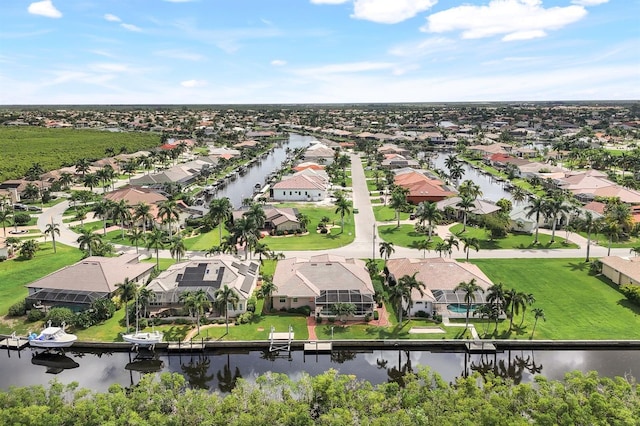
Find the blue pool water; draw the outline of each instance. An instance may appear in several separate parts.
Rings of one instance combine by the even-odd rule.
[[[450,304],[446,306],[448,310],[455,313],[466,313],[467,308],[467,304]],[[470,309],[470,313],[472,313],[477,307],[478,306],[472,304]]]

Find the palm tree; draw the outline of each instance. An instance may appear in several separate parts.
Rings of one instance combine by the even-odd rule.
[[[156,294],[152,290],[146,287],[144,287],[139,290],[138,295],[138,303],[142,304],[143,310],[143,317],[147,318],[147,310],[150,302],[154,300]]]
[[[530,217],[535,216],[536,228],[534,244],[536,246],[539,242],[538,238],[539,224],[540,216],[545,214],[546,210],[546,205],[545,200],[541,198],[531,197],[529,201],[530,203],[525,209],[527,218],[532,218]]]
[[[381,257],[382,257],[386,260],[388,260],[391,255],[395,252],[394,245],[392,242],[384,242],[384,241],[379,244],[379,250]]]
[[[459,240],[463,242],[463,250],[466,254],[466,260],[468,263],[469,257],[469,253],[471,248],[475,249],[476,252],[478,252],[480,247],[480,241],[475,237],[463,236],[459,238],[461,239]]]
[[[151,213],[151,207],[148,203],[140,202],[134,206],[133,210],[132,219],[136,221],[140,220],[142,222],[143,232],[147,232],[147,224],[155,219]]]
[[[589,211],[585,211],[585,216],[582,222],[582,227],[587,233],[586,256],[585,262],[590,262],[590,256],[591,234],[596,226],[596,222],[593,218],[593,214]]]
[[[87,175],[86,174],[90,169],[90,164],[89,160],[85,158],[81,158],[76,161],[75,165],[75,169],[77,173],[81,173],[81,174],[83,178]]]
[[[225,315],[226,333],[228,334],[229,330],[228,317],[228,313],[229,307],[235,310],[239,301],[239,296],[233,288],[229,288],[226,284],[215,292],[215,299],[220,309],[224,310]]]
[[[423,251],[423,260],[426,256],[426,252],[431,250],[432,245],[432,241],[425,239],[426,240],[421,240],[417,241],[415,248]]]
[[[130,209],[125,200],[120,200],[119,202],[114,204],[111,210],[111,215],[115,221],[120,221],[121,229],[121,236],[124,241],[125,234],[125,223],[131,220],[131,216]]]
[[[437,208],[437,206],[435,202],[424,201],[424,202],[419,203],[416,209],[416,217],[421,225],[426,221],[428,222],[428,240],[430,241],[432,237],[433,225],[438,223],[442,218],[442,214]]]
[[[245,254],[245,260],[247,259],[248,255],[251,251],[251,247],[257,240],[259,230],[258,229],[253,219],[247,216],[243,216],[243,217],[235,221],[231,231],[234,243],[238,245],[244,246]]]
[[[504,284],[500,283],[493,285],[488,289],[487,302],[491,303],[494,307],[494,311],[496,312],[495,321],[495,326],[494,333],[497,332],[499,316],[504,310],[506,304]]]
[[[463,166],[459,163],[458,163],[449,169],[449,174],[450,178],[454,180],[457,183],[462,176],[464,176],[465,171]]]
[[[636,256],[640,256],[640,246],[635,246],[637,247],[632,247],[630,250],[630,254],[634,254]]]
[[[295,216],[298,220],[300,227],[302,230],[306,230],[307,228],[308,223],[309,225],[310,220],[309,216],[303,213],[299,213]]]
[[[387,287],[387,292],[389,301],[397,310],[399,318],[399,322],[402,323],[402,319],[403,303],[404,298],[408,296],[406,293],[406,289],[396,283],[395,285]]]
[[[472,198],[474,201],[483,195],[483,193],[480,186],[471,180],[464,180],[459,186],[458,190],[461,197],[467,197]]]
[[[444,161],[445,166],[447,169],[451,169],[453,166],[458,164],[460,162],[455,154],[449,154],[445,159],[445,163]]]
[[[545,317],[543,309],[539,308],[535,308],[533,309],[534,315],[534,326],[533,326],[531,335],[530,339],[532,339],[534,335],[538,320],[541,319],[546,322],[546,317]]]
[[[443,241],[438,241],[440,242],[437,242],[435,247],[435,251],[438,252],[439,256],[442,257],[443,253],[449,252],[448,251],[449,247],[447,243]]]
[[[89,188],[89,190],[93,192],[94,188],[99,185],[100,181],[100,177],[95,173],[88,173],[85,175],[83,175],[82,181],[84,186]]]
[[[449,234],[446,239],[443,240],[446,246],[446,251],[449,255],[449,257],[452,257],[452,253],[454,245],[458,250],[459,248],[459,242],[455,235],[451,234]]]
[[[59,237],[60,233],[60,228],[59,224],[53,222],[53,217],[50,224],[47,224],[44,233],[46,235],[51,235],[53,245],[54,253],[57,253],[56,244],[56,237],[55,239],[56,233]]]
[[[206,293],[202,288],[190,293],[188,302],[192,310],[196,317],[196,321],[198,334],[200,334],[200,318],[204,313],[204,309],[207,309],[212,305]]]
[[[395,210],[397,222],[397,228],[401,227],[400,226],[400,211],[404,209],[408,204],[406,199],[408,191],[404,188],[400,187],[396,187],[391,194],[391,198],[388,206]]]
[[[158,208],[158,217],[164,222],[168,222],[168,228],[170,236],[173,233],[171,224],[173,219],[178,220],[179,218],[179,211],[176,200],[168,200],[161,203]]]
[[[147,237],[146,242],[146,246],[148,250],[154,248],[156,255],[156,270],[159,270],[159,249],[164,248],[165,244],[165,236],[163,232],[159,229],[154,229]]]
[[[95,215],[101,218],[103,222],[103,235],[106,235],[106,220],[110,217],[114,207],[115,203],[108,199],[104,199],[94,205],[93,208]]]
[[[413,290],[417,290],[419,292],[420,296],[424,296],[424,292],[425,284],[422,282],[416,279],[417,271],[412,276],[405,275],[398,280],[398,284],[404,291],[407,296],[408,301],[408,305],[407,310],[409,316],[411,311],[413,304],[412,294]]]
[[[265,299],[266,311],[269,312],[271,308],[272,304],[272,293],[277,290],[277,287],[273,281],[272,277],[268,275],[264,275],[262,278],[262,283],[260,289],[260,296]]]
[[[232,215],[232,206],[229,197],[225,197],[213,200],[210,205],[210,209],[207,214],[210,221],[215,224],[219,227],[219,238],[220,244],[222,241],[222,227],[225,221],[231,219]]]
[[[463,196],[460,200],[456,205],[456,207],[458,207],[463,210],[463,232],[467,231],[466,230],[466,227],[468,215],[472,208],[475,207],[475,201],[472,197]]]
[[[526,312],[527,306],[531,306],[536,300],[533,294],[531,293],[523,293],[522,298],[522,315],[521,320],[519,326],[522,327],[524,320]]]
[[[259,256],[259,261],[262,265],[263,261],[263,256],[268,258],[269,256],[270,251],[268,245],[265,243],[256,242],[253,246],[253,254]]]
[[[243,216],[250,218],[254,223],[257,229],[263,229],[265,224],[266,217],[265,212],[263,206],[257,203],[252,203],[248,211]]]
[[[67,172],[62,172],[58,181],[63,189],[68,190],[70,185],[73,181],[73,176],[72,174]]]
[[[610,256],[611,247],[613,240],[618,241],[621,231],[620,225],[616,222],[607,218],[604,222],[601,231],[608,239],[608,249],[607,256]]]
[[[125,312],[126,324],[127,332],[129,332],[129,317],[128,302],[136,298],[138,287],[134,281],[130,281],[128,277],[121,283],[115,285],[118,287],[121,300],[125,301]]]
[[[466,311],[466,317],[465,330],[468,329],[469,313],[471,308],[471,304],[476,300],[476,292],[484,293],[484,289],[478,285],[475,278],[474,278],[467,282],[461,282],[454,288],[454,292],[460,291],[464,292],[464,300],[467,306]]]
[[[336,208],[335,213],[340,214],[341,220],[341,233],[345,232],[344,231],[344,219],[345,215],[351,214],[351,202],[347,200],[343,195],[339,195],[335,202]]]
[[[170,244],[170,253],[172,258],[176,258],[176,261],[179,262],[186,252],[186,248],[183,239],[178,236],[171,239]]]
[[[518,292],[514,289],[510,289],[505,292],[505,308],[510,310],[509,316],[510,320],[509,332],[512,331],[513,320],[515,316],[519,313],[519,309],[524,305],[525,294],[521,292]]]
[[[370,258],[366,260],[366,267],[371,278],[375,278],[379,274],[378,265],[375,259]]]
[[[341,320],[344,323],[347,317],[355,315],[357,309],[355,304],[351,303],[337,302],[331,306],[331,312],[335,315],[337,319]]]
[[[79,245],[80,250],[88,250],[88,256],[91,257],[93,249],[94,249],[99,245],[102,240],[101,236],[87,229],[82,229],[79,236],[76,241]]]
[[[556,196],[552,198],[546,199],[544,203],[547,216],[551,218],[552,222],[552,232],[551,243],[555,242],[555,233],[558,220],[559,216],[563,214],[567,214],[569,211],[569,206],[564,204],[564,198],[560,196]]]
[[[12,215],[11,211],[7,209],[3,209],[1,210],[0,211],[0,223],[2,223],[2,225],[5,238],[6,236],[6,224],[10,222],[9,220]]]
[[[136,253],[140,252],[139,251],[139,244],[140,242],[144,243],[146,240],[146,235],[143,231],[136,227],[134,227],[126,234],[127,238],[133,243],[136,249]]]
[[[527,192],[522,188],[518,186],[514,186],[511,191],[511,197],[514,202],[516,205],[526,200],[527,196]]]

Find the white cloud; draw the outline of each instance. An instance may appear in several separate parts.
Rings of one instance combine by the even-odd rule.
[[[316,4],[341,4],[347,2],[351,0],[311,0],[311,3]]]
[[[546,36],[546,30],[556,30],[583,18],[587,13],[584,7],[576,5],[560,7],[543,8],[541,0],[493,0],[486,6],[463,5],[432,14],[427,19],[427,24],[421,28],[421,31],[439,33],[460,30],[463,38],[472,39],[503,35],[503,41],[521,40]]]
[[[125,23],[121,23],[120,26],[130,31],[135,32],[142,32],[142,29],[136,26],[136,25]]]
[[[355,0],[354,5],[354,13],[350,16],[357,19],[367,20],[379,23],[392,24],[398,23],[416,16],[420,12],[426,11],[436,4],[438,0]]]
[[[400,44],[393,47],[389,50],[389,54],[396,56],[413,58],[441,52],[449,50],[455,47],[455,41],[451,39],[443,37],[433,37],[417,42]]]
[[[606,3],[610,0],[572,0],[571,3],[576,5],[587,6],[594,6]]]
[[[185,51],[179,50],[163,50],[154,52],[154,55],[164,57],[182,60],[192,61],[196,62],[197,61],[201,61],[206,59],[204,55],[197,53],[193,53]]]
[[[191,79],[193,80],[189,80],[183,81],[179,84],[183,87],[189,88],[202,87],[207,85],[207,82],[203,80],[199,80]]]
[[[130,70],[129,66],[125,64],[115,63],[94,63],[89,65],[89,67],[92,71],[101,72],[125,72]]]
[[[51,0],[44,0],[37,2],[31,3],[28,7],[28,12],[35,15],[39,15],[51,18],[60,18],[64,15],[54,6]]]
[[[283,66],[287,64],[287,62],[283,60],[276,59],[274,60],[273,60],[269,63],[273,66]]]
[[[117,16],[109,13],[104,15],[104,19],[110,22],[121,22],[121,19]]]

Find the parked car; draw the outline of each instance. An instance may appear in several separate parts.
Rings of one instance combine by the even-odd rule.
[[[13,205],[13,209],[16,210],[27,211],[29,207],[23,204],[17,203]]]
[[[42,210],[42,208],[38,206],[32,205],[28,205],[30,206],[26,206],[29,211],[36,211],[41,212]]]

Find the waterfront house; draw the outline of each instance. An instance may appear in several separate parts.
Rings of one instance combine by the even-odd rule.
[[[416,205],[424,201],[435,202],[443,200],[456,194],[455,190],[447,186],[441,181],[433,177],[426,176],[428,172],[410,169],[402,169],[395,172],[394,184],[409,191],[406,198],[409,203]]]
[[[336,303],[353,303],[356,307],[356,316],[361,317],[374,310],[374,290],[372,282],[364,262],[360,259],[346,258],[341,256],[324,254],[305,258],[289,258],[278,262],[273,279],[277,288],[272,295],[273,302],[272,306],[276,309],[288,309],[309,306],[316,315],[327,316],[332,314],[332,306]]]
[[[126,278],[141,285],[148,279],[154,267],[154,263],[139,262],[140,254],[132,254],[123,254],[117,257],[102,257],[94,256],[84,259],[79,262],[56,271],[27,285],[28,291],[26,302],[29,310],[34,306],[49,308],[54,307],[68,307],[74,310],[82,310],[88,308],[92,302],[99,299],[112,297],[117,290],[117,285],[123,282]]]
[[[281,181],[273,185],[270,191],[271,198],[276,201],[321,201],[325,199],[329,185],[328,177],[324,171],[308,168],[291,175],[283,177]]]

